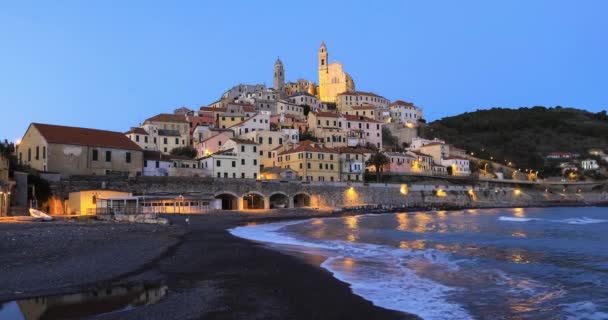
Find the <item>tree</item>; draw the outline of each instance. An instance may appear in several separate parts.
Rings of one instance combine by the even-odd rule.
[[[304,116],[308,116],[309,112],[311,111],[311,107],[309,105],[305,104],[303,106],[302,104],[303,110],[303,112]]]
[[[195,148],[189,146],[186,146],[182,147],[178,147],[171,150],[170,154],[174,155],[183,156],[187,157],[192,159],[196,157],[198,152]]]
[[[390,162],[389,158],[381,151],[377,151],[376,153],[372,154],[368,160],[365,162],[366,166],[372,166],[375,168],[376,174],[376,178],[377,182],[380,182],[383,169],[384,166]]]

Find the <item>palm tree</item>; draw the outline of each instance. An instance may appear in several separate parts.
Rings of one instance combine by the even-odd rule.
[[[389,159],[382,151],[379,150],[375,152],[377,153],[372,154],[368,160],[365,162],[366,166],[372,166],[375,168],[376,174],[376,178],[377,182],[380,182],[383,169],[384,165],[388,164],[390,160]]]

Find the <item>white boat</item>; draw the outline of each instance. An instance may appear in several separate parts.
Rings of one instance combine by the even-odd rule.
[[[41,219],[44,221],[50,221],[54,218],[45,213],[41,211],[31,208],[29,210],[30,215],[35,218],[40,219]]]

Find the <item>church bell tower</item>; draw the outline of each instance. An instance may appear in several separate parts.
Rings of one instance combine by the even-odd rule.
[[[273,86],[273,88],[281,94],[283,94],[283,91],[285,83],[285,78],[283,65],[280,59],[278,57],[274,65]]]

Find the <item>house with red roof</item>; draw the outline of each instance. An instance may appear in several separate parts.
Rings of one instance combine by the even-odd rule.
[[[60,173],[64,177],[72,175],[95,175],[118,174],[132,176],[141,175],[143,163],[143,149],[122,133],[103,130],[36,123],[31,123],[23,136],[17,150],[17,156],[20,164],[27,165],[39,171]]]

